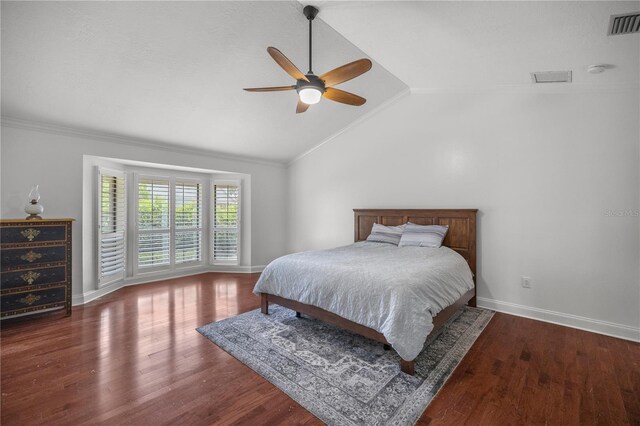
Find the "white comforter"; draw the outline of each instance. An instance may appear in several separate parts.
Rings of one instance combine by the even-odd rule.
[[[472,274],[464,258],[449,248],[400,247],[383,243],[361,242],[328,250],[302,252],[280,257],[266,267],[254,289],[255,294],[268,293],[318,307],[382,333],[401,357],[406,360],[413,360],[421,351],[427,336],[433,328],[432,317],[455,301],[473,287]]]

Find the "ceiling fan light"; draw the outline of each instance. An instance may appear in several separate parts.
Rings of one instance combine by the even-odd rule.
[[[309,105],[316,104],[320,101],[322,94],[321,90],[317,88],[313,87],[307,87],[302,89],[298,92],[301,103],[302,102]]]

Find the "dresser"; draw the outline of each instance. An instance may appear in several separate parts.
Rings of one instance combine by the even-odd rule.
[[[72,235],[72,227],[73,219],[46,219],[42,220],[0,220],[0,315],[2,319],[60,309],[65,309],[67,315],[71,315]]]

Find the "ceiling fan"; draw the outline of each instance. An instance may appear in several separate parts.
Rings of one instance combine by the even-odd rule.
[[[267,51],[280,67],[297,81],[295,85],[274,87],[256,88],[245,88],[244,90],[251,92],[263,92],[296,90],[299,96],[295,113],[304,113],[310,105],[318,103],[322,97],[337,102],[349,105],[360,106],[366,102],[366,98],[332,87],[352,79],[370,70],[373,63],[368,59],[360,59],[332,70],[319,76],[315,75],[312,70],[312,22],[318,13],[318,9],[312,6],[307,6],[302,10],[309,23],[309,70],[305,76],[284,54],[274,47],[268,47]]]

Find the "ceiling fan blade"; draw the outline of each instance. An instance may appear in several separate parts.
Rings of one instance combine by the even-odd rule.
[[[360,59],[337,68],[321,75],[319,79],[324,80],[326,88],[348,81],[368,71],[372,68],[372,62],[368,59]]]
[[[333,101],[341,103],[355,106],[359,106],[363,105],[366,101],[366,99],[357,95],[339,89],[331,88],[327,88],[323,96],[324,97]]]
[[[279,91],[283,91],[294,90],[296,86],[280,86],[278,87],[273,87],[253,88],[244,88],[243,90],[251,92],[264,92]]]
[[[301,113],[306,112],[310,105],[298,100],[297,106],[296,109],[296,114]]]
[[[296,80],[300,80],[309,81],[305,75],[281,52],[276,48],[272,47],[268,47],[267,50],[274,60],[290,75]]]

